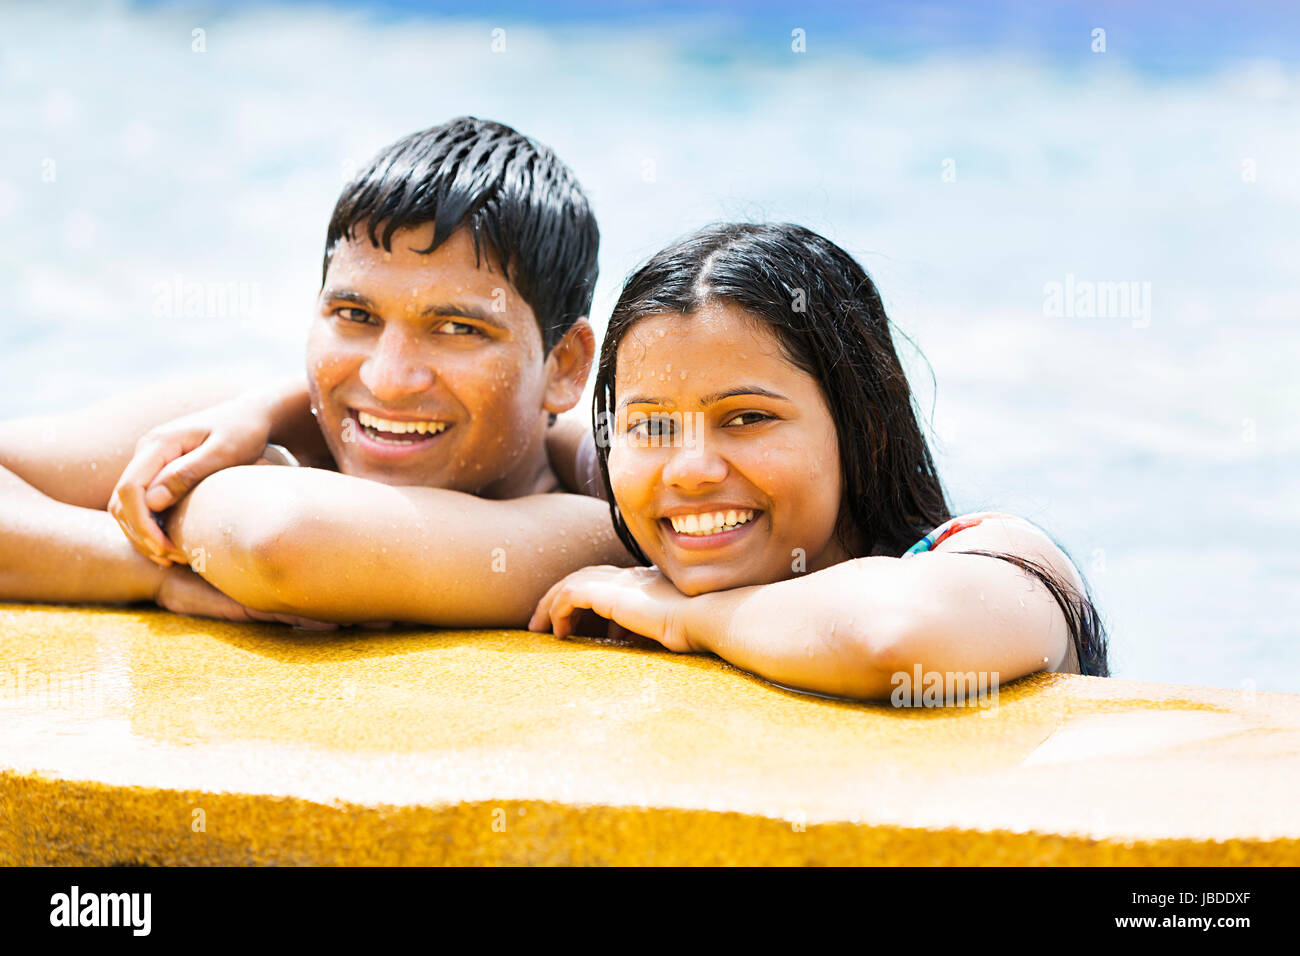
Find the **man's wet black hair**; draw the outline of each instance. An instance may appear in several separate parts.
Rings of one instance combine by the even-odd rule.
[[[653,315],[690,315],[712,301],[732,302],[772,329],[786,359],[818,381],[836,427],[844,499],[836,534],[845,552],[856,558],[878,553],[896,557],[953,516],[915,409],[912,392],[891,337],[891,326],[876,286],[859,263],[841,247],[804,227],[787,223],[710,225],[658,252],[627,280],[609,321],[596,373],[593,420],[600,474],[616,532],[627,549],[644,564],[651,563],[630,532],[615,501],[607,464],[615,417],[618,346],[638,321]],[[1012,554],[982,550],[963,551],[1009,562],[1044,585],[1063,612],[1082,675],[1109,676],[1107,634],[1085,585],[1082,592],[1041,563]]]
[[[343,189],[329,222],[322,274],[323,282],[338,242],[364,233],[374,246],[390,251],[395,232],[434,223],[432,244],[419,252],[432,253],[460,226],[470,227],[479,265],[488,250],[505,271],[507,279],[532,308],[540,326],[545,352],[549,352],[577,319],[589,313],[596,278],[599,230],[587,199],[573,173],[547,147],[502,124],[467,116],[409,135],[385,148]]]

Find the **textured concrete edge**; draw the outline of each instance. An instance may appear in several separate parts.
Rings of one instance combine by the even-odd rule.
[[[439,807],[379,807],[323,804],[287,797],[112,787],[95,783],[0,771],[0,866],[219,865],[461,866],[466,865],[960,865],[1175,866],[1299,865],[1300,841],[1162,839],[1129,841],[1027,832],[932,829],[841,823],[808,823],[711,810],[602,806],[581,807],[542,801],[479,801]]]

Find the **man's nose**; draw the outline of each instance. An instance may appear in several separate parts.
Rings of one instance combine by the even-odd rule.
[[[382,331],[374,350],[362,364],[360,374],[361,381],[377,400],[385,402],[403,398],[429,389],[435,381],[433,370],[422,357],[413,336],[395,323],[389,323]]]

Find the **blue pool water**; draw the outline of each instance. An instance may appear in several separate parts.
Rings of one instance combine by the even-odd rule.
[[[395,2],[371,13],[343,5],[238,6],[223,14],[202,5],[6,6],[0,13],[0,273],[8,298],[0,324],[7,415],[74,407],[151,378],[215,369],[296,370],[317,284],[326,218],[344,178],[376,149],[402,134],[463,112],[503,120],[557,148],[588,188],[603,226],[602,275],[594,311],[599,332],[627,271],[671,238],[715,218],[793,219],[825,233],[859,256],[880,286],[893,320],[929,361],[898,336],[955,510],[1016,510],[1050,530],[1084,570],[1111,630],[1117,677],[1300,692],[1300,649],[1294,611],[1300,567],[1300,389],[1293,367],[1300,352],[1300,73],[1295,16],[1282,5],[1243,6],[1229,23],[1168,7],[1136,14],[1117,4],[1032,15],[1006,3],[981,18],[941,6],[890,5],[841,23],[829,7],[651,11],[647,5],[605,20],[588,5],[551,17],[508,2],[473,17],[438,17]],[[183,290],[204,290],[192,308]]]

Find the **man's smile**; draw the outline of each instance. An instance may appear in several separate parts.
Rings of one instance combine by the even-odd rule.
[[[434,419],[419,419],[382,416],[368,411],[350,408],[348,414],[357,438],[357,444],[366,452],[377,457],[390,459],[403,457],[428,449],[451,427],[451,423]]]

